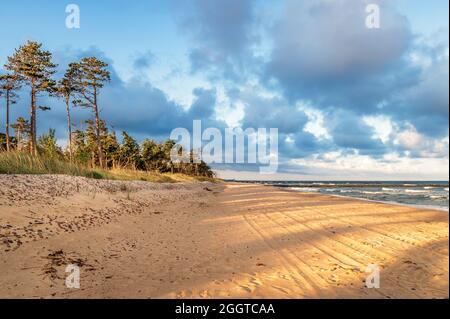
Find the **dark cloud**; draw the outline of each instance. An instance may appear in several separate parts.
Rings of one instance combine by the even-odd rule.
[[[304,126],[308,122],[308,118],[304,112],[298,108],[291,106],[288,101],[281,98],[265,98],[251,92],[244,92],[238,97],[245,105],[245,115],[242,123],[243,127],[264,128],[278,128],[279,132],[288,134],[296,133],[303,130]]]
[[[274,47],[271,59],[267,66],[265,77],[269,80],[276,79],[284,92],[290,99],[310,99],[322,107],[335,106],[357,109],[364,109],[365,112],[376,109],[377,104],[384,100],[393,89],[410,82],[414,73],[411,69],[406,70],[403,57],[413,39],[406,19],[400,15],[385,1],[374,1],[380,5],[382,17],[380,29],[368,29],[365,24],[366,14],[364,1],[338,0],[333,2],[320,0],[306,0],[304,1],[288,1],[283,14],[273,31]]]
[[[211,119],[214,114],[216,102],[216,92],[214,89],[210,89],[196,88],[193,92],[195,99],[188,113],[191,118],[196,119]]]
[[[280,139],[280,155],[283,161],[287,161],[293,158],[304,158],[314,154],[317,154],[323,152],[328,152],[336,150],[337,148],[331,141],[322,139],[320,140],[310,133],[305,131],[300,131],[293,134],[281,134]]]
[[[339,148],[348,149],[353,149],[358,150],[359,154],[364,155],[370,155],[375,157],[383,154],[389,150],[387,148],[381,140],[373,137],[375,134],[374,129],[362,121],[362,118],[351,112],[347,111],[337,110],[326,117],[326,126],[334,142]]]
[[[449,78],[448,43],[447,49],[441,48],[434,54],[427,54],[427,60],[429,65],[424,67],[417,84],[401,92],[392,103],[394,107],[385,109],[385,112],[392,115],[397,121],[407,121],[415,126],[419,132],[428,136],[438,138],[448,136],[449,124]],[[435,49],[441,45],[436,45]]]
[[[192,42],[192,46],[190,50],[190,59],[192,72],[207,72],[213,78],[223,77],[227,78],[231,78],[236,81],[242,79],[242,74],[248,61],[251,57],[250,47],[256,40],[253,30],[254,16],[253,0],[246,1],[236,0],[221,1],[197,0],[193,0],[180,3],[177,1],[177,10],[180,26],[183,32],[188,34]]]

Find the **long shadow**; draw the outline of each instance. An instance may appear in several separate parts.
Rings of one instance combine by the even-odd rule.
[[[411,292],[404,297],[425,298],[431,299],[434,298],[449,298],[449,286],[448,239],[443,239],[437,242],[430,242],[418,249],[413,247],[405,252],[396,259],[394,263],[391,263],[381,270],[380,275],[380,287],[389,297],[396,298],[400,298],[404,296],[395,295],[394,291],[397,287],[401,287],[405,290]],[[428,250],[435,249],[440,246],[447,250],[447,258],[442,258],[438,261],[441,266],[440,271],[432,270],[426,262],[419,262],[414,257],[423,254],[423,250]],[[433,263],[436,264],[436,259]]]
[[[338,235],[342,236],[359,230],[358,229],[345,227],[334,227],[335,234],[330,232],[325,235],[313,230],[305,230],[297,232],[291,232],[284,234],[274,234],[265,239],[273,243],[279,249],[283,249],[291,250],[295,255],[301,247],[315,250],[316,244],[326,239],[332,239]],[[246,251],[254,257],[254,260],[265,253],[274,249],[259,238],[250,240],[228,247],[221,251],[221,255],[229,256],[238,251]],[[436,249],[436,244],[442,244],[446,241],[443,240],[438,243],[434,242],[427,243],[425,247],[412,247],[404,252],[401,256],[394,257],[395,262],[390,265],[385,265],[385,269],[389,269],[393,276],[397,275],[396,270],[405,263],[405,260],[414,259],[422,263],[424,262],[423,257],[425,252],[429,252],[428,248],[432,248]],[[393,287],[389,288],[387,292],[382,294],[388,297],[399,297],[403,296],[410,297],[426,295],[420,291],[414,291],[412,285],[415,283],[411,282],[407,284],[398,285],[397,290],[399,289],[403,292],[396,291],[394,296],[391,296]],[[309,297],[326,297],[339,296],[339,290],[345,295],[345,289],[337,287],[331,287],[323,289],[316,288],[315,294]],[[415,221],[398,221],[400,222],[378,223],[371,223],[366,225],[367,227],[411,223],[415,223]],[[232,221],[224,227],[231,229],[241,223],[241,221]],[[230,274],[224,274],[221,276],[216,276],[214,280],[221,280],[228,279]],[[208,284],[211,280],[205,279],[196,286],[199,288]],[[433,264],[440,261],[443,257],[433,254]],[[349,256],[358,259],[360,263],[368,262],[368,260],[360,256]],[[167,293],[173,292],[169,287],[158,287]],[[442,291],[441,287],[436,287],[437,296],[441,296]],[[256,270],[254,269],[247,269],[242,275]],[[308,238],[308,243],[304,242],[305,238]],[[378,263],[376,259],[370,263]],[[265,229],[270,232],[270,226]],[[273,228],[278,228],[278,225],[274,225]],[[186,287],[186,289],[191,289],[194,287]],[[311,262],[304,259],[305,263]],[[207,227],[206,224],[199,227]],[[334,261],[339,264],[339,260]],[[367,296],[363,293],[362,297]],[[434,268],[439,267],[435,265]]]

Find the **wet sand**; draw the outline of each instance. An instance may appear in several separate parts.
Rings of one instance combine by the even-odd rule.
[[[141,182],[102,181],[66,176],[0,176],[0,298],[7,298],[448,298],[448,213],[444,212],[376,203],[316,194],[296,193],[259,185],[231,183],[225,184],[200,183],[156,184]],[[67,264],[79,265],[80,269],[80,289],[68,289],[65,284]],[[369,264],[378,265],[380,272],[380,289],[366,287],[366,269]]]

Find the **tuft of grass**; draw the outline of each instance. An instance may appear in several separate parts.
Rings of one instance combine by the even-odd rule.
[[[50,158],[42,156],[33,156],[30,154],[23,152],[0,152],[0,174],[61,174],[101,179],[106,177],[103,172],[97,170],[89,169],[79,165],[64,161],[54,158]]]
[[[88,168],[83,166],[54,158],[50,158],[42,156],[34,156],[28,153],[22,152],[0,152],[0,174],[59,174],[75,176],[79,176],[96,179],[126,180],[131,181],[143,181],[159,183],[171,183],[193,181],[208,181],[215,182],[218,180],[209,178],[191,176],[180,174],[175,174],[139,171],[120,169],[105,170]]]

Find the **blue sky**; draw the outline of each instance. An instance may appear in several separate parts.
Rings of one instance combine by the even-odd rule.
[[[68,63],[83,56],[96,55],[110,63],[114,81],[102,93],[102,115],[117,130],[126,129],[139,139],[149,136],[160,139],[168,136],[174,127],[190,127],[193,119],[200,119],[211,126],[278,127],[280,132],[280,173],[272,178],[311,179],[448,179],[448,1],[440,0],[343,0],[211,1],[205,0],[135,1],[115,0],[84,1],[21,0],[3,1],[0,13],[0,66],[15,48],[29,39],[42,42],[45,48],[53,52],[61,72]],[[39,114],[39,132],[44,132],[50,127],[56,128],[62,145],[66,140],[64,109],[59,101],[42,97],[42,101],[52,106],[52,111]],[[378,3],[381,9],[381,29],[373,31],[364,27],[366,3]],[[67,29],[65,7],[70,3],[76,3],[81,9],[81,29]],[[220,167],[222,177],[259,178],[250,167]],[[28,95],[24,92],[18,105],[14,106],[13,117],[27,114]],[[82,110],[75,110],[75,124],[79,125],[90,114]],[[4,112],[0,112],[0,121],[4,122]]]

